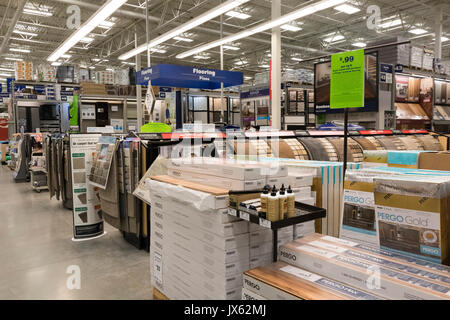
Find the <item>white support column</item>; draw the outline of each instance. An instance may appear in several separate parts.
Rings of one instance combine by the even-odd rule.
[[[442,27],[443,15],[443,10],[442,1],[441,3],[438,7],[436,14],[435,29],[435,58],[437,59],[441,59],[442,57],[442,40],[441,42],[442,33],[443,25]]]
[[[136,104],[137,110],[137,128],[136,132],[140,132],[143,124],[142,121],[143,117],[142,100],[142,86],[140,85],[136,85],[136,92],[137,106]],[[139,71],[141,68],[141,63],[140,54],[135,55],[135,63],[136,71]],[[137,38],[137,33],[135,33],[135,48],[137,48],[138,44]]]
[[[280,27],[272,28],[271,49],[271,57],[272,61],[271,80],[272,98],[271,105],[271,113],[272,127],[275,129],[281,129],[281,31]],[[272,20],[277,18],[281,16],[281,0],[272,0]]]

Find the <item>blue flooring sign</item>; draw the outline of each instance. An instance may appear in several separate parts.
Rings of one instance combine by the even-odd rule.
[[[161,64],[136,72],[136,84],[143,85],[147,85],[149,80],[151,80],[153,86],[179,87],[184,88],[215,89],[220,89],[222,81],[225,87],[227,87],[239,85],[243,83],[243,73],[221,70],[194,67],[162,64]]]

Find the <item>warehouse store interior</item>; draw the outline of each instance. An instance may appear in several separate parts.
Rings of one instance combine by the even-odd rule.
[[[0,300],[243,300],[438,300],[450,299],[450,2],[445,0],[206,0],[0,0],[0,287]]]

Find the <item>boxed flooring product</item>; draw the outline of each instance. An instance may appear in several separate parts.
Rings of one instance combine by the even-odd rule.
[[[177,201],[193,207],[201,211],[205,211],[211,209],[220,209],[227,208],[228,204],[228,190],[186,181],[172,177],[166,176],[154,176],[147,180],[146,185],[150,192],[150,198],[154,192],[164,197],[169,197]]]
[[[189,171],[184,168],[168,168],[168,175],[174,177],[184,180],[198,183],[210,186],[219,186],[223,188],[236,191],[248,191],[260,189],[263,189],[265,185],[265,179],[251,180],[242,180],[232,179],[193,172]]]
[[[270,265],[250,270],[244,273],[243,282],[243,287],[248,290],[270,300],[294,300],[298,299],[311,300],[378,300],[382,299],[377,296],[331,279],[282,262],[278,262]]]
[[[245,288],[243,288],[242,291],[242,295],[241,300],[268,300],[268,299],[257,294]]]
[[[391,269],[409,274],[413,276],[419,276],[429,281],[445,287],[450,286],[450,272],[440,271],[424,266],[424,260],[414,258],[410,259],[406,258],[407,256],[399,255],[400,259],[393,259],[388,255],[384,255],[377,250],[377,248],[373,247],[369,250],[359,247],[358,243],[327,236],[322,236],[318,234],[314,234],[304,238],[303,240],[313,239],[309,244],[317,247],[336,252],[362,260],[378,263],[382,264]],[[446,267],[442,265],[438,265],[444,268]],[[414,263],[414,259],[417,263]]]
[[[382,264],[370,263],[365,262],[365,261],[303,243],[297,240],[280,247],[280,260],[332,279],[358,288],[384,298],[401,300],[446,299],[450,299],[450,292],[442,289],[442,287],[418,277],[395,271],[386,267]],[[377,282],[373,272],[379,270],[379,282]]]
[[[419,154],[418,167],[420,169],[437,170],[450,171],[450,152],[428,152]]]
[[[225,159],[207,158],[193,158],[185,159],[181,158],[179,159],[172,159],[168,165],[171,168],[186,168],[192,172],[205,173],[206,170],[210,175],[246,181],[249,180],[259,180],[265,178],[265,176],[282,177],[287,176],[287,168],[284,166],[266,164],[254,161],[245,161]]]
[[[450,204],[450,176],[403,175],[398,177],[383,177],[375,178],[374,193],[376,212],[377,233],[380,247],[404,252],[425,259],[440,263],[448,264],[450,256],[449,252]]]
[[[402,151],[394,150],[396,151],[389,150],[391,151],[387,151],[388,155],[388,166],[391,167],[409,168],[414,169],[419,169],[419,158],[422,153],[428,153],[428,151],[416,151],[410,150],[406,151]]]

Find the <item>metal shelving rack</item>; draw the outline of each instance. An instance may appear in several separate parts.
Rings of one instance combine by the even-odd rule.
[[[231,207],[228,208],[228,214],[272,230],[273,232],[273,261],[276,262],[278,253],[278,230],[286,227],[293,226],[297,224],[326,217],[326,209],[320,208],[299,202],[295,201],[295,206],[296,216],[277,221],[270,221],[262,217],[258,216],[258,212],[256,210],[252,210],[245,207],[239,206],[239,211]]]

